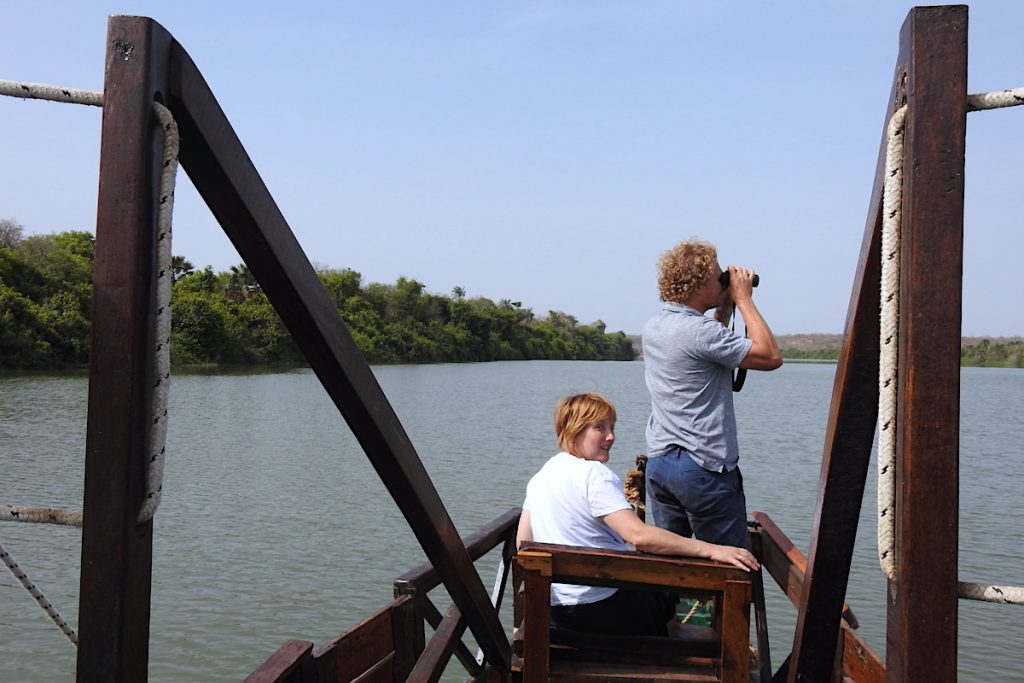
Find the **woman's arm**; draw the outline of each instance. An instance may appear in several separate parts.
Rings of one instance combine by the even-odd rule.
[[[524,542],[533,540],[532,530],[529,511],[524,509],[521,513],[516,539],[516,548],[519,549]]]
[[[733,565],[745,570],[755,570],[760,567],[756,559],[747,549],[730,546],[717,545],[681,536],[667,530],[646,524],[638,518],[631,509],[623,509],[600,518],[627,542],[642,551],[657,554],[699,557]],[[522,520],[519,527],[522,534]]]

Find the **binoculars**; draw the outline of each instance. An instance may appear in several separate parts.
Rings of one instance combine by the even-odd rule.
[[[724,290],[729,288],[730,282],[730,273],[728,270],[724,270],[721,275],[719,280]],[[754,274],[752,281],[752,286],[756,288],[759,284],[759,274]]]

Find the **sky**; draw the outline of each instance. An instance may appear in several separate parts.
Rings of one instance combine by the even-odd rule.
[[[658,308],[656,259],[676,243],[693,235],[716,243],[721,263],[754,267],[762,278],[754,300],[776,334],[843,332],[857,265],[902,23],[912,4],[902,0],[723,2],[567,0],[559,2],[248,2],[52,1],[0,3],[0,79],[102,90],[107,15],[134,14],[155,18],[185,47],[207,80],[303,248],[316,266],[356,269],[366,283],[415,278],[431,292],[520,301],[540,316],[553,309],[633,335]],[[966,180],[963,335],[991,337],[1024,335],[1020,254],[1024,252],[1024,107],[969,114]],[[79,229],[95,232],[100,110],[0,97],[0,217],[17,220],[29,235]],[[984,0],[970,4],[968,91],[973,93],[1024,86],[1024,2]],[[182,171],[176,193],[173,253],[222,271],[241,260]]]

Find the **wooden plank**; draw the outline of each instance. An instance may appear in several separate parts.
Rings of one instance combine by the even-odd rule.
[[[558,550],[552,557],[550,563],[553,580],[570,582],[574,579],[587,579],[587,585],[620,585],[637,584],[640,588],[658,586],[710,591],[721,590],[726,581],[750,582],[750,577],[746,571],[728,565],[692,558],[653,555],[637,552],[619,552],[535,543],[523,546],[528,550],[519,552],[519,561],[526,568],[536,566],[535,562],[547,562],[542,559],[534,559],[530,552],[546,549]]]
[[[761,548],[765,559],[762,563],[794,604],[798,607],[806,570],[806,558],[766,513],[756,511],[751,515],[760,526],[758,536],[761,540]],[[859,628],[859,623],[850,606],[844,602],[841,616],[854,629]]]
[[[901,67],[898,62],[884,117],[875,174],[857,272],[854,280],[830,406],[806,574],[799,606],[788,680],[828,680],[834,660],[842,607],[847,585],[878,410],[879,328],[882,206],[886,149],[886,125],[891,115],[902,103],[905,85]]]
[[[783,549],[766,537],[762,550],[761,562],[762,566],[776,582],[795,607],[799,605],[800,595],[802,591],[804,573],[796,568]],[[756,518],[759,513],[755,512],[754,517]]]
[[[763,568],[751,575],[752,598],[755,611],[755,625],[760,681],[770,681],[772,674],[769,636],[763,578]],[[763,537],[760,524],[755,522],[751,527],[750,539],[752,550],[757,557],[763,557]]]
[[[964,187],[967,78],[967,6],[913,8],[901,33],[901,52],[907,55],[908,109],[906,133],[906,167],[902,234],[896,448],[896,516],[897,586],[890,585],[887,632],[887,669],[891,680],[937,681],[957,678],[958,467]]]
[[[478,531],[462,539],[471,558],[475,561],[487,554],[500,543],[507,542],[510,538],[514,541],[522,508],[516,507],[504,513]],[[433,589],[441,583],[441,578],[431,563],[427,562],[399,576],[394,582],[395,595],[406,594],[424,593]]]
[[[750,631],[749,610],[751,595],[750,579],[744,581],[727,581],[723,592],[722,607],[722,654],[721,675],[723,683],[748,683],[750,655],[749,650],[749,635]]]
[[[451,605],[444,616],[408,678],[406,683],[435,683],[439,680],[457,645],[462,645],[461,636],[465,629],[465,623],[458,610],[457,606]]]
[[[550,644],[548,633],[550,618],[550,596],[551,576],[538,568],[530,569],[523,567],[524,594],[523,605],[523,618],[521,626],[523,630],[523,681],[548,681],[550,657]],[[527,639],[527,634],[536,634]]]
[[[346,681],[346,683],[394,683],[396,680],[393,669],[393,654],[385,659],[379,662],[371,668],[357,677]]]
[[[255,671],[244,679],[244,683],[299,683],[303,681],[303,669],[310,671],[313,659],[312,655],[313,643],[309,641],[291,640],[285,643],[274,653]]]
[[[804,575],[800,568],[806,564],[803,555],[765,513],[755,512],[751,515],[761,526],[760,535],[764,561],[762,565],[776,580],[795,606],[799,605]],[[885,665],[880,658],[860,637],[855,631],[852,611],[848,609],[842,615],[840,634],[842,645],[842,668],[850,673],[857,672],[853,677],[860,683],[872,683],[885,679]],[[773,679],[786,680],[789,658],[784,665],[786,670],[781,677],[778,671]]]
[[[142,681],[147,677],[152,557],[152,522],[135,524],[144,496],[145,463],[149,456],[155,297],[153,279],[162,136],[151,111],[155,93],[165,88],[167,35],[154,22],[111,17],[108,23],[94,275],[87,428],[77,663],[78,681]]]
[[[392,601],[388,605],[330,641],[314,654],[314,658],[318,661],[321,678],[332,683],[347,683],[356,679],[384,661],[391,661],[394,657],[395,644],[393,639],[394,629],[392,614],[395,606],[412,600],[409,596]]]
[[[633,666],[617,666],[605,664],[593,664],[585,662],[557,662],[552,668],[549,678],[542,680],[571,682],[590,681],[605,683],[618,680],[627,681],[631,683],[660,683],[666,681],[683,681],[695,683],[716,683],[721,680],[715,667],[711,662],[686,666],[660,667],[656,666],[639,667]],[[523,678],[528,683],[533,679]]]
[[[424,647],[424,628],[422,616],[415,598],[395,600],[391,609],[392,629],[391,640],[395,654],[393,666],[395,680],[404,680],[408,677]]]
[[[851,628],[848,623],[841,624],[842,652],[841,668],[844,673],[858,683],[883,683],[886,679],[886,668],[883,662]]]
[[[476,659],[463,642],[455,644],[454,653],[471,677],[475,677],[482,671],[482,667],[477,663]],[[443,617],[433,603],[425,595],[418,598],[422,603],[422,609],[424,616],[433,629],[438,629],[443,621]]]
[[[166,100],[178,123],[182,136],[181,164],[258,281],[326,390],[338,408],[398,506],[488,658],[507,671],[510,658],[509,647],[486,590],[451,519],[405,431],[308,260],[198,69],[183,48],[175,42],[170,49],[170,77]]]

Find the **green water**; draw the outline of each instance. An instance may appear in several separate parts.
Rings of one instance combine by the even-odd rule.
[[[287,639],[298,638],[321,644],[380,608],[391,598],[391,580],[424,560],[421,550],[360,448],[311,372],[303,370],[265,374],[176,376],[172,384],[164,499],[155,521],[150,677],[151,681],[240,681]],[[592,390],[608,395],[618,407],[617,441],[609,465],[623,475],[643,448],[643,426],[649,410],[641,363],[527,362],[453,365],[379,367],[374,370],[397,411],[461,534],[469,533],[522,501],[526,481],[556,449],[550,420],[555,399],[567,393]],[[961,579],[1024,586],[1024,529],[1015,521],[1024,513],[1021,409],[1024,404],[1024,372],[1011,369],[963,369],[961,451]],[[767,511],[799,548],[807,549],[835,365],[791,364],[773,373],[751,373],[736,403],[749,509]],[[76,507],[81,502],[86,383],[83,377],[0,377],[0,503]],[[75,664],[73,648],[8,573],[0,569],[0,681],[71,681]],[[1023,608],[960,601],[960,679],[966,681],[1024,681],[1014,652],[1024,640]],[[70,528],[0,523],[0,539],[73,625],[77,620],[80,531]],[[871,468],[847,597],[861,624],[860,633],[877,652],[884,653],[885,585],[874,554],[874,472]],[[779,664],[790,649],[795,612],[770,579],[766,586],[773,663]],[[496,559],[490,556],[477,563],[489,591],[493,581]],[[458,662],[449,667],[446,681],[463,680]],[[443,613],[448,603],[442,593],[434,601]]]

